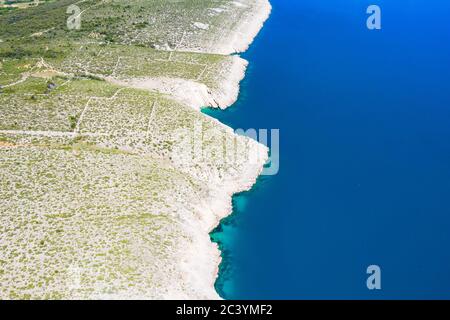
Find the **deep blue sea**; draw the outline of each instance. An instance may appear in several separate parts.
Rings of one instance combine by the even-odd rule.
[[[272,15],[249,50],[242,56],[251,62],[237,103],[226,111],[204,111],[234,128],[280,128],[280,172],[277,176],[262,177],[251,191],[234,197],[234,214],[224,220],[211,236],[223,250],[223,261],[216,287],[221,296],[228,299],[363,298],[450,298],[450,0],[271,0],[273,7]],[[371,3],[381,7],[382,30],[368,30],[366,9]],[[366,268],[373,263],[381,268],[381,290],[368,290]]]

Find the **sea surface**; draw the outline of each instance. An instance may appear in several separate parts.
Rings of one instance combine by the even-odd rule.
[[[234,196],[234,214],[223,221],[210,237],[221,246],[223,257],[216,289],[226,299],[362,298],[366,299],[421,298],[450,298],[450,0],[271,0],[273,7],[271,16],[249,50],[242,56],[251,62],[237,103],[226,111],[203,110],[234,128],[280,128],[280,171],[278,175],[261,177],[253,190]],[[373,3],[381,7],[381,30],[370,30],[366,27],[367,7]],[[370,264],[381,267],[381,290],[368,290],[366,269]]]

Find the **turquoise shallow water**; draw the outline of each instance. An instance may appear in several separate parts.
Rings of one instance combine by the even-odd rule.
[[[280,173],[272,177],[262,177],[251,191],[234,196],[234,214],[223,221],[211,236],[221,247],[224,257],[216,287],[222,297],[231,299],[286,298],[369,298],[450,298],[450,147],[450,2],[442,0],[320,0],[272,0],[273,10],[272,15],[248,52],[243,55],[251,63],[246,77],[242,83],[240,99],[227,111],[209,110],[204,111],[234,128],[280,128]],[[382,30],[370,32],[366,27],[366,8],[371,4],[378,4],[382,10]],[[380,265],[382,273],[382,290],[370,292],[366,286],[366,267],[372,264]]]

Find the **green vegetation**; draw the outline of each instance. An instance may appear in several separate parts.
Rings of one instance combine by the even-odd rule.
[[[208,240],[207,229],[215,218],[211,202],[226,203],[229,194],[218,187],[241,180],[250,167],[246,155],[254,142],[236,135],[212,119],[158,91],[139,90],[121,85],[129,80],[145,78],[162,78],[187,80],[205,85],[209,91],[220,90],[235,57],[211,53],[223,37],[227,37],[236,20],[252,10],[255,0],[245,0],[245,5],[239,6],[228,0],[187,0],[183,1],[149,0],[68,0],[40,1],[36,6],[24,1],[0,1],[0,175],[0,299],[26,299],[161,298],[178,296],[203,297],[202,293],[192,291],[196,283],[185,274],[193,260],[185,246]],[[80,30],[67,30],[68,6],[75,3],[83,10]],[[191,148],[192,142],[200,142],[199,155]],[[217,150],[228,150],[223,158]]]

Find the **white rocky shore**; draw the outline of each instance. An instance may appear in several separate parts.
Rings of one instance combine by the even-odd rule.
[[[170,95],[182,103],[186,104],[197,110],[203,107],[211,107],[225,109],[235,102],[239,93],[239,83],[244,77],[248,62],[244,59],[238,56],[232,56],[231,61],[227,66],[224,74],[215,87],[211,88],[199,81],[170,77],[149,77],[118,79],[111,77],[107,79],[113,83],[140,89],[144,89],[156,91]],[[263,26],[264,22],[268,19],[272,8],[268,0],[256,0],[251,1],[251,10],[247,11],[241,19],[237,21],[233,27],[222,33],[220,39],[198,48],[186,44],[175,49],[181,52],[190,52],[209,53],[225,55],[240,53],[246,51]],[[250,4],[235,1],[231,1],[232,6],[248,8]],[[170,49],[165,46],[160,49]]]
[[[220,222],[224,218],[232,213],[232,196],[237,193],[250,190],[254,184],[268,158],[267,147],[254,143],[254,152],[258,154],[257,161],[247,166],[244,171],[233,177],[225,184],[218,182],[208,203],[200,210],[209,213],[201,223],[204,227],[194,243],[183,254],[185,263],[183,267],[187,282],[194,284],[198,287],[193,289],[194,295],[188,298],[209,299],[220,299],[214,287],[217,277],[221,258],[218,246],[210,241],[209,234]],[[160,91],[171,95],[197,110],[203,107],[217,107],[224,109],[232,105],[237,99],[239,92],[239,83],[244,77],[248,61],[234,55],[233,62],[228,73],[217,89],[211,90],[202,84],[178,79],[154,79],[134,80],[130,83],[133,87]],[[271,8],[269,2],[264,0],[255,12],[240,24],[240,28],[229,39],[224,39],[220,52],[226,54],[245,51],[249,46],[270,14]],[[171,299],[186,299],[185,292],[173,292],[164,297]]]
[[[218,275],[218,267],[221,261],[220,252],[217,245],[210,241],[209,234],[220,222],[220,220],[232,213],[232,196],[237,193],[250,190],[256,181],[268,159],[268,152],[266,147],[255,143],[254,148],[258,160],[250,165],[236,177],[232,178],[225,184],[217,185],[210,203],[204,209],[212,215],[205,220],[205,228],[198,242],[185,253],[187,263],[185,267],[187,277],[193,277],[191,283],[199,284],[198,292],[205,291],[197,298],[204,299],[216,299],[220,298],[215,290],[214,285]],[[240,81],[244,78],[248,62],[238,56],[234,56],[228,73],[217,89],[211,90],[204,85],[193,83],[185,84],[188,89],[174,92],[170,89],[166,91],[167,87],[177,87],[170,85],[166,87],[167,82],[163,81],[159,82],[164,88],[156,86],[161,91],[171,94],[196,109],[203,107],[217,107],[224,109],[232,105],[238,98]],[[224,39],[218,51],[224,54],[236,53],[246,51],[270,15],[271,5],[267,0],[261,0],[254,12],[241,22],[231,37]],[[182,293],[179,297],[176,294],[168,298],[181,299],[185,298]],[[197,272],[193,273],[192,269],[201,271],[202,276],[198,276]],[[145,84],[140,83],[136,87],[146,88]],[[183,95],[178,92],[192,92],[193,94]]]
[[[216,88],[210,88],[203,83],[192,80],[184,79],[180,78],[166,77],[149,78],[145,77],[141,78],[133,78],[120,80],[110,77],[105,79],[114,84],[139,89],[143,89],[167,94],[179,102],[189,106],[196,110],[199,110],[204,107],[209,107],[225,109],[233,104],[237,99],[239,92],[239,83],[244,77],[248,62],[240,57],[233,56],[227,69],[227,73],[218,82]]]

